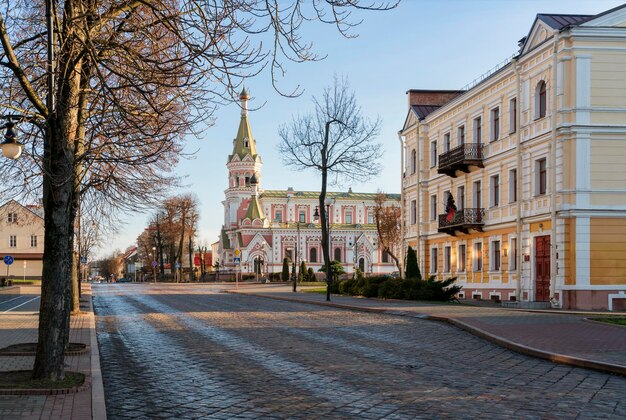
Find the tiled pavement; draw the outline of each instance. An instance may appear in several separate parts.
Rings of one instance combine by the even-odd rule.
[[[60,395],[0,395],[0,419],[75,419],[79,420],[95,418],[107,418],[102,405],[95,404],[96,410],[92,409],[92,390],[89,386],[85,391]],[[22,310],[0,313],[0,347],[5,347],[12,344],[37,341],[38,313],[34,311],[38,306],[38,302],[27,311]],[[85,308],[86,314],[71,317],[70,342],[84,343],[91,346],[91,336],[90,325],[93,325],[93,313],[91,308],[90,285],[85,285],[83,291],[84,298],[89,302]],[[97,358],[97,348],[95,352],[66,357],[66,370],[84,372],[90,379],[92,372],[92,355]],[[0,371],[25,370],[32,369],[34,361],[34,356],[0,356]],[[34,288],[22,290],[22,294],[37,296],[40,290]],[[97,362],[93,360],[95,367],[99,367]]]
[[[502,308],[472,306],[453,304],[436,304],[390,300],[370,299],[345,296],[332,296],[331,304],[367,310],[402,313],[411,316],[420,316],[448,320],[463,328],[488,334],[506,344],[517,345],[542,352],[556,359],[567,361],[574,359],[597,362],[613,371],[618,370],[626,374],[626,328],[612,325],[590,322],[585,319],[593,314],[579,314],[561,311],[538,311],[510,310]],[[246,285],[239,288],[236,292],[283,299],[294,299],[319,304],[325,304],[325,295],[314,293],[291,293],[291,286],[269,285]]]
[[[94,290],[108,413],[111,418],[492,418],[626,418],[626,378],[550,362],[515,353],[446,324],[402,316],[392,316],[239,295],[216,293],[216,285],[97,285]]]

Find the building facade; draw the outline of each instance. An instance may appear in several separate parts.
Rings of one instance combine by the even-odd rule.
[[[215,248],[215,262],[224,270],[233,270],[248,273],[258,272],[265,275],[282,271],[284,257],[297,264],[303,261],[316,272],[322,267],[321,226],[315,215],[319,200],[319,192],[299,191],[290,187],[286,190],[263,190],[261,183],[262,162],[250,126],[247,108],[249,96],[245,89],[240,94],[242,113],[238,131],[233,143],[233,153],[228,157],[227,166],[229,179],[224,202],[224,221],[219,242]],[[392,273],[397,269],[391,257],[382,251],[378,245],[374,214],[376,193],[355,193],[350,190],[346,192],[330,192],[326,195],[333,200],[329,208],[331,258],[340,262],[347,273],[353,273],[357,266],[366,274]],[[388,195],[387,205],[399,205],[400,195]]]
[[[626,305],[626,168],[622,161],[626,156],[626,5],[596,15],[537,15],[528,35],[520,41],[518,53],[475,85],[460,91],[408,90],[409,111],[400,135],[404,153],[403,202],[405,244],[417,249],[422,270],[440,278],[456,276],[463,287],[460,297],[526,302],[575,309],[625,309]]]
[[[14,200],[10,200],[0,207],[0,277],[9,277],[32,279],[41,279],[44,242],[44,222],[42,208],[35,206],[24,206]],[[7,255],[13,257],[13,262],[9,267],[1,260]]]

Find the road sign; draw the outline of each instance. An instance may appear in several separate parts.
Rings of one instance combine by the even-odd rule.
[[[157,266],[157,262],[156,261],[152,261],[152,267],[156,267]]]
[[[237,249],[234,251],[235,257],[239,257],[240,253],[241,253],[239,249]]]
[[[14,259],[11,255],[7,255],[5,256],[4,256],[3,260],[6,265],[10,265],[13,264],[14,260]]]
[[[240,264],[241,260],[241,258],[239,257],[234,257],[234,263],[236,264]]]
[[[180,269],[181,265],[179,262],[176,262],[175,264],[175,268],[178,269]]]
[[[80,263],[82,264],[86,264],[87,262],[87,258],[85,256],[81,256],[83,257],[80,257]]]

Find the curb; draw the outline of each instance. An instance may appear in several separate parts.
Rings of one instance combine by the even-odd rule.
[[[276,296],[272,296],[260,294],[229,290],[224,293],[238,294],[262,298],[293,302],[365,312],[424,319],[434,321],[445,322],[497,345],[521,354],[571,366],[580,367],[623,376],[626,376],[626,366],[602,362],[560,354],[549,352],[513,342],[452,318],[410,312],[399,310],[393,310],[373,308],[368,308],[330,302],[309,301],[304,299]]]
[[[102,376],[100,361],[99,349],[97,339],[95,320],[95,316],[93,308],[93,291],[90,285],[89,292],[89,317],[90,341],[91,355],[90,353],[91,369],[91,418],[97,420],[105,420],[107,419]]]

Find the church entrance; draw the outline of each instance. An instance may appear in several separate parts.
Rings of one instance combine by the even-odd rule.
[[[364,258],[360,258],[358,264],[359,269],[362,273],[365,272],[365,262]]]

